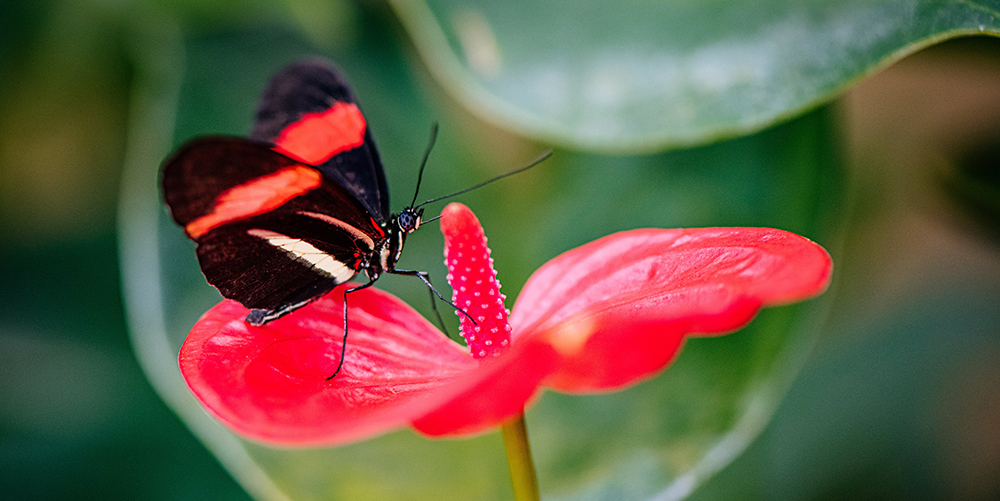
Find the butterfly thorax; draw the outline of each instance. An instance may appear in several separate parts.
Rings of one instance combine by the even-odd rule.
[[[376,251],[378,258],[378,262],[372,262],[365,270],[370,280],[376,280],[383,271],[390,272],[395,271],[395,266],[400,257],[407,235],[419,228],[422,222],[423,209],[406,208],[400,214],[392,216],[382,227],[386,234],[386,238]]]

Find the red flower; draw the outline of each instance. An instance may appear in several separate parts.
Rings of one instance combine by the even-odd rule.
[[[717,335],[734,331],[748,323],[761,307],[799,301],[821,293],[829,282],[832,264],[828,254],[817,244],[791,233],[767,228],[643,229],[613,234],[562,254],[541,267],[527,282],[510,314],[509,324],[481,226],[467,206],[453,203],[443,210],[441,222],[454,299],[476,322],[462,316],[462,330],[471,348],[456,345],[405,303],[372,287],[349,295],[350,331],[344,367],[334,380],[325,380],[338,366],[342,333],[342,307],[340,289],[294,313],[257,328],[243,322],[248,311],[236,302],[224,301],[200,318],[180,350],[180,368],[188,384],[203,406],[232,430],[248,438],[275,444],[306,446],[343,444],[409,425],[432,436],[469,434],[483,431],[519,414],[542,387],[564,392],[597,392],[619,390],[656,374],[674,359],[686,336]]]

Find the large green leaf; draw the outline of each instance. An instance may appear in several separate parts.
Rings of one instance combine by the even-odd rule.
[[[608,151],[658,151],[664,148],[698,144],[759,130],[823,103],[858,80],[916,50],[943,39],[970,34],[1000,35],[1000,1],[994,0],[779,0],[757,1],[705,0],[544,1],[518,0],[389,0],[415,44],[418,53],[442,86],[480,118],[534,138],[584,149]]]
[[[240,440],[212,421],[187,393],[176,367],[176,351],[196,318],[220,298],[199,273],[191,241],[168,219],[156,193],[158,164],[172,145],[199,133],[246,133],[256,99],[270,72],[316,48],[288,29],[270,25],[183,37],[155,22],[142,39],[128,167],[122,201],[122,256],[132,337],[141,362],[163,398],[255,497],[273,499],[510,499],[510,488],[501,440],[495,433],[468,440],[427,440],[407,430],[341,448],[302,450],[276,449]],[[827,219],[838,209],[838,164],[828,113],[824,109],[754,136],[696,149],[648,156],[611,157],[560,151],[539,168],[460,197],[478,213],[489,236],[498,268],[511,302],[531,271],[560,252],[614,231],[644,226],[762,225],[794,230],[830,246]],[[683,494],[736,456],[768,420],[810,342],[822,301],[766,310],[745,330],[727,337],[689,341],[678,362],[662,376],[621,393],[589,397],[546,394],[526,416],[534,443],[542,492],[561,499],[636,499]],[[535,156],[542,147],[493,133],[489,126],[470,120],[449,103],[430,105],[407,68],[401,46],[385,36],[392,25],[370,11],[359,14],[357,42],[329,54],[348,74],[379,144],[397,209],[407,200],[432,118],[441,120],[442,132],[421,188],[428,198],[470,185]],[[432,225],[409,238],[401,266],[429,270],[434,277],[444,277],[440,237]],[[421,283],[402,277],[385,277],[377,283],[428,314],[427,292]]]

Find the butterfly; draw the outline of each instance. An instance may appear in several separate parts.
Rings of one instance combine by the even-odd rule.
[[[415,205],[416,198],[398,214],[391,213],[384,169],[366,121],[349,86],[332,64],[319,58],[292,63],[273,76],[261,98],[250,138],[216,136],[197,138],[180,147],[163,164],[160,183],[173,219],[197,245],[197,257],[204,276],[222,295],[251,309],[245,321],[260,326],[297,310],[364,271],[369,281],[344,290],[344,347],[347,335],[347,294],[370,286],[384,273],[418,276],[439,299],[455,307],[434,289],[426,272],[396,269],[407,236],[424,224],[422,205],[465,192],[532,167],[548,156],[548,152],[531,164],[459,192]],[[417,190],[430,150],[428,146],[418,177]]]

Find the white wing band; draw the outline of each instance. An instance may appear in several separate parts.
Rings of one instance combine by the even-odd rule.
[[[295,259],[308,264],[314,269],[334,278],[339,283],[345,282],[355,275],[355,270],[328,254],[318,249],[304,240],[289,237],[285,235],[271,231],[259,229],[249,229],[246,234],[254,237],[263,239],[269,244],[282,250]]]

